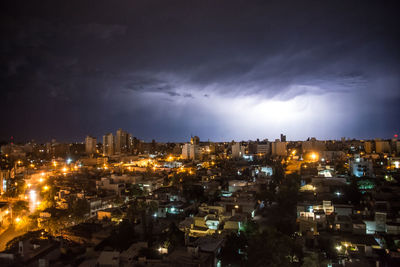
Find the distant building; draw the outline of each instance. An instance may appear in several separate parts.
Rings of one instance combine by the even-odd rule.
[[[256,148],[256,152],[257,154],[261,154],[265,155],[270,153],[270,144],[268,143],[264,144],[257,144]]]
[[[368,141],[367,140],[364,144],[364,148],[365,152],[369,154],[372,153],[372,143]]]
[[[396,141],[396,148],[397,154],[400,154],[400,141]]]
[[[317,152],[324,151],[326,147],[325,146],[325,142],[317,140],[314,137],[302,143],[302,149],[303,153],[310,152]]]
[[[126,153],[129,151],[130,139],[130,134],[126,132],[121,129],[119,129],[118,131],[117,129],[115,140],[115,153],[119,153],[118,154],[122,153]]]
[[[375,139],[375,149],[376,153],[390,153],[390,145],[388,141],[383,141],[379,139]]]
[[[282,142],[278,139],[276,139],[274,143],[273,141],[271,144],[271,151],[272,155],[282,156],[286,156],[287,154],[286,142]]]
[[[112,133],[110,133],[103,136],[103,154],[106,156],[110,156],[114,155],[115,151],[115,148],[114,137]]]
[[[190,157],[192,160],[196,160],[199,159],[200,152],[199,151],[199,145],[197,144],[191,144],[190,147]]]
[[[182,148],[182,152],[181,155],[182,159],[189,159],[190,157],[190,144],[186,143],[185,143]]]
[[[239,143],[234,143],[232,146],[232,158],[237,159],[242,158],[244,156],[245,152],[245,147],[243,146]]]
[[[7,179],[8,181],[11,177],[11,171],[9,170],[0,170],[0,192],[1,194],[7,191]]]
[[[195,136],[191,138],[191,144],[198,145],[199,145],[200,141],[199,137],[197,136]]]
[[[286,135],[281,134],[280,137],[280,141],[282,142],[286,142]]]
[[[86,154],[95,154],[96,152],[96,146],[97,142],[96,138],[91,136],[87,136],[85,140],[85,150]]]
[[[367,176],[368,177],[372,177],[373,175],[373,166],[372,161],[364,158],[362,158],[358,155],[356,155],[355,158],[350,160],[350,164],[349,165],[351,174],[357,177],[363,177]]]
[[[195,160],[199,159],[200,155],[199,145],[189,143],[185,143],[182,148],[182,152],[181,155],[182,159],[190,159]]]

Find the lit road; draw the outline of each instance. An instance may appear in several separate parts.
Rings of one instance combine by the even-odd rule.
[[[26,233],[25,229],[21,229],[15,230],[15,228],[14,227],[10,227],[0,235],[0,251],[2,251],[5,249],[7,242],[18,236],[22,235]]]

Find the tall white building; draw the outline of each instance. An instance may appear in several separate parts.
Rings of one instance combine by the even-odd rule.
[[[189,143],[185,143],[182,148],[182,153],[181,155],[182,159],[190,159],[195,160],[199,159],[200,155],[199,145]]]
[[[91,136],[87,136],[85,140],[85,148],[86,154],[95,154],[96,152],[96,146],[97,142],[96,138]]]
[[[240,143],[234,143],[232,146],[232,158],[237,159],[242,158],[244,156],[245,152],[245,147],[240,145]]]
[[[195,144],[191,144],[190,147],[190,157],[192,160],[196,160],[199,159],[200,155],[199,145]]]
[[[186,143],[185,143],[182,148],[182,152],[181,155],[182,159],[189,159],[190,157],[190,144]]]
[[[115,148],[114,137],[112,133],[110,133],[103,136],[103,153],[105,156],[109,156],[114,155],[115,151]]]
[[[276,139],[274,143],[273,141],[271,144],[272,155],[284,156],[288,155],[287,154],[286,142],[282,142],[278,139]]]

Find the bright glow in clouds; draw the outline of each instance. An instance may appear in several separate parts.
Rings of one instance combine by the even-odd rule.
[[[247,89],[246,85],[234,86],[231,91],[221,89],[223,85],[214,84],[203,88],[188,83],[184,85],[178,84],[172,87],[175,95],[167,95],[163,91],[141,92],[134,93],[135,100],[140,99],[142,103],[151,104],[153,111],[163,117],[163,121],[171,121],[178,122],[178,126],[169,125],[165,127],[180,127],[183,137],[193,134],[199,135],[203,139],[209,139],[215,141],[261,139],[267,138],[273,140],[279,137],[280,133],[287,134],[289,138],[300,138],[304,139],[308,137],[327,138],[336,138],[337,129],[342,128],[349,120],[348,115],[351,110],[344,110],[343,105],[351,107],[350,99],[346,93],[322,89],[317,86],[292,85],[276,94],[269,94],[270,90],[262,90],[258,88]]]
[[[268,138],[273,139],[278,138],[280,133],[285,133],[291,136],[302,136],[305,138],[319,134],[330,135],[329,131],[333,129],[335,123],[330,120],[330,113],[335,113],[335,122],[342,120],[345,118],[338,108],[336,102],[331,99],[333,95],[302,95],[286,100],[282,100],[274,98],[267,99],[261,95],[238,96],[232,97],[214,95],[209,99],[205,99],[198,103],[214,115],[210,117],[217,117],[222,129],[226,129],[226,138],[239,140],[244,139]]]

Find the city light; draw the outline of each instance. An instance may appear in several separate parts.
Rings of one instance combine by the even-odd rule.
[[[45,191],[49,190],[49,186],[45,185],[43,188],[44,192]]]
[[[18,216],[15,220],[16,223],[19,223],[21,220],[20,216],[19,218]]]

